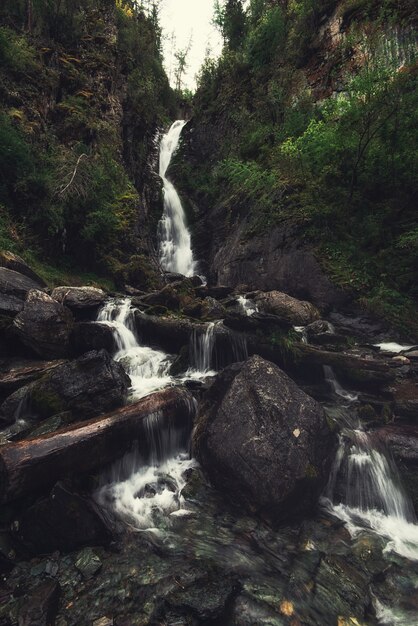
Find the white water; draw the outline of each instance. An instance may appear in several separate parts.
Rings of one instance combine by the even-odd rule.
[[[213,375],[217,372],[211,369],[216,336],[215,337],[216,326],[215,322],[209,322],[204,333],[194,330],[191,337],[190,350],[190,359],[191,367],[189,371],[190,375],[194,372],[201,373],[208,375]]]
[[[365,530],[370,530],[387,539],[385,552],[394,552],[409,559],[418,560],[418,527],[412,503],[403,488],[395,463],[383,448],[378,449],[369,434],[357,429],[343,434],[329,482],[325,504],[332,513],[344,521],[351,535],[355,536]],[[338,487],[338,479],[342,481]]]
[[[324,365],[323,368],[326,382],[330,385],[335,394],[351,402],[355,402],[358,398],[358,394],[345,390],[341,385],[337,379],[334,371],[331,366]]]
[[[406,350],[410,350],[410,349],[414,348],[414,345],[401,345],[395,342],[383,342],[385,343],[374,344],[375,347],[377,347],[381,350],[387,352],[395,353],[397,354]]]
[[[185,472],[197,464],[185,450],[184,433],[165,425],[162,416],[158,413],[148,417],[145,422],[145,434],[149,448],[149,455],[146,460],[136,451],[128,455],[113,467],[110,481],[96,493],[97,500],[104,506],[111,507],[118,516],[137,530],[147,530],[159,533],[160,528],[170,522],[170,518],[189,514],[184,507],[184,499],[180,493],[186,483]]]
[[[242,296],[238,296],[237,301],[240,307],[242,312],[247,316],[252,316],[253,314],[258,312],[258,308],[256,304],[251,300],[246,297],[241,295]]]
[[[173,383],[173,379],[169,373],[173,358],[162,351],[139,345],[133,330],[131,303],[130,298],[120,301],[110,301],[100,310],[97,322],[106,323],[112,327],[118,350],[113,358],[122,364],[125,370],[131,379],[132,387],[131,393],[132,399],[138,399]]]
[[[304,326],[294,326],[293,328],[295,331],[296,332],[301,335],[301,339],[302,343],[307,344],[308,344],[308,340],[306,327]]]
[[[185,214],[180,199],[174,186],[167,178],[166,174],[172,158],[178,146],[182,129],[187,122],[183,120],[175,121],[161,141],[160,149],[159,174],[163,181],[164,201],[164,207],[163,214],[158,226],[159,248],[160,263],[164,270],[182,274],[186,276],[193,276],[196,272],[196,267],[191,246],[191,238],[186,222]]]

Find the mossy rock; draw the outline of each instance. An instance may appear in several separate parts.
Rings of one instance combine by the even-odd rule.
[[[46,385],[42,385],[34,388],[31,393],[31,406],[38,416],[42,418],[47,418],[65,411],[66,408],[61,396]]]

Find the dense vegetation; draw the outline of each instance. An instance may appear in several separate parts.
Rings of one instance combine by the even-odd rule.
[[[412,21],[413,5],[410,1],[377,3],[371,0],[320,0],[293,0],[287,3],[264,0],[251,0],[245,10],[240,0],[228,0],[217,4],[215,19],[225,39],[224,51],[218,62],[207,60],[202,69],[195,101],[194,121],[196,127],[206,125],[214,130],[204,163],[185,166],[182,172],[185,190],[203,206],[223,205],[226,215],[249,215],[248,237],[255,236],[286,220],[302,224],[305,237],[312,241],[323,265],[336,283],[353,293],[363,305],[416,333],[415,308],[418,297],[418,228],[414,198],[417,194],[417,72]],[[338,32],[331,36],[333,24],[339,24]]]
[[[22,253],[33,262],[41,258],[52,266],[57,264],[75,273],[89,271],[117,277],[142,253],[147,234],[144,224],[144,205],[149,175],[147,165],[156,127],[171,117],[174,104],[172,93],[162,66],[160,43],[161,35],[156,15],[137,8],[137,3],[123,0],[5,0],[0,9],[0,246]]]

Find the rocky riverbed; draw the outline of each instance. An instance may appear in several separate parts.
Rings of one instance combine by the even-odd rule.
[[[415,346],[356,310],[327,312],[279,292],[244,292],[224,286],[204,286],[199,278],[165,274],[163,288],[146,294],[128,286],[125,293],[111,294],[89,287],[48,289],[22,260],[16,257],[12,267],[0,267],[0,420],[2,428],[0,454],[0,569],[2,573],[0,624],[115,625],[273,625],[339,626],[413,624],[418,611],[416,588],[418,577],[417,475],[418,461],[418,353]]]

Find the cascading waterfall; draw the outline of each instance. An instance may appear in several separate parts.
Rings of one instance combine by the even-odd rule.
[[[184,500],[180,493],[186,482],[185,473],[197,464],[188,454],[188,429],[174,428],[165,423],[161,414],[155,413],[144,420],[144,435],[149,454],[145,457],[136,449],[114,465],[106,482],[96,493],[96,498],[101,505],[111,507],[118,517],[126,521],[136,529],[158,532],[163,528],[170,525],[170,518],[187,515],[188,511],[184,509]]]
[[[365,529],[373,531],[389,540],[385,550],[392,551],[411,559],[418,560],[418,526],[412,503],[403,488],[396,465],[384,448],[377,445],[370,434],[358,428],[344,431],[340,439],[340,444],[331,474],[326,494],[325,504],[330,511],[344,521],[351,534],[355,535]]]
[[[350,402],[355,402],[358,398],[358,394],[345,390],[338,381],[334,371],[331,366],[324,365],[323,367],[325,379],[332,389],[335,394],[341,397]]]
[[[173,358],[161,351],[144,346],[140,346],[133,331],[133,320],[130,298],[119,301],[108,301],[99,313],[97,321],[111,325],[118,350],[114,357],[116,361],[120,362],[131,379],[132,385],[132,390],[131,394],[133,399],[138,399],[147,395],[152,392],[172,384],[173,380],[169,373]]]
[[[158,226],[159,252],[160,263],[164,270],[182,274],[186,276],[193,276],[196,272],[196,264],[193,257],[190,232],[187,227],[185,215],[180,199],[174,186],[167,178],[166,174],[172,158],[178,146],[182,129],[187,122],[182,119],[173,123],[170,129],[162,138],[160,148],[159,174],[163,181],[164,197],[164,207],[163,214]]]
[[[190,347],[190,356],[191,370],[202,373],[207,373],[211,372],[212,358],[216,338],[215,333],[216,326],[215,322],[210,322],[207,326],[205,332],[203,333],[195,329],[192,333]]]

